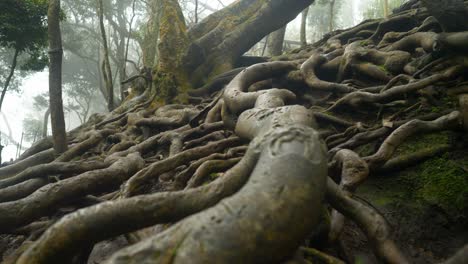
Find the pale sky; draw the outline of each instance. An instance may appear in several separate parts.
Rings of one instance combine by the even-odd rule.
[[[42,117],[43,113],[34,113],[32,109],[33,101],[33,97],[40,94],[48,91],[48,71],[45,71],[33,74],[23,80],[20,93],[11,92],[7,92],[2,109],[4,115],[8,120],[12,131],[12,135],[16,142],[20,142],[23,129],[23,121],[28,114],[33,115],[38,114]],[[2,161],[7,161],[15,157],[18,148],[13,144],[9,144],[2,150]],[[0,130],[8,135],[8,130],[5,122],[2,116],[0,119]],[[2,143],[6,142],[2,137]]]

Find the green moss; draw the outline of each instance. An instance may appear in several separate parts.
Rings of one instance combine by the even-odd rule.
[[[371,44],[372,44],[372,42],[368,40],[364,40],[359,43],[359,45],[365,47],[363,46],[367,46]]]
[[[434,205],[446,212],[452,219],[467,219],[468,213],[468,173],[466,169],[468,166],[468,150],[460,150],[453,152],[444,154],[428,160],[417,165],[396,173],[371,177],[368,182],[359,188],[359,192],[377,206],[400,205],[404,203],[405,207],[413,208],[414,214],[418,214],[418,210],[429,205]],[[406,140],[404,144],[397,149],[395,156],[409,154],[423,149],[432,147],[436,145],[449,144],[453,136],[451,132],[441,132],[437,133],[422,135],[416,135]],[[373,146],[367,145],[361,147],[360,151],[367,154]]]
[[[423,149],[432,147],[436,145],[449,144],[450,136],[450,132],[439,132],[435,133],[420,135],[415,135],[406,140],[396,151],[394,156],[410,154]]]
[[[466,161],[455,161],[449,158],[448,154],[441,156],[428,161],[427,161],[420,165],[420,172],[413,175],[417,186],[417,190],[416,195],[421,198],[431,203],[439,206],[452,215],[456,217],[462,216],[468,212],[468,174],[462,167]]]
[[[412,187],[412,198],[416,198],[438,206],[451,215],[455,217],[466,215],[468,212],[468,174],[462,167],[467,165],[468,161],[467,155],[459,155],[463,158],[453,157],[447,153],[441,156],[433,158],[400,173],[400,180]],[[449,131],[423,135],[417,135],[412,137],[396,150],[395,156],[413,153],[419,150],[442,144],[450,144],[451,132],[447,132]],[[382,204],[387,201],[380,201]],[[375,201],[379,201],[378,197]]]
[[[213,180],[219,177],[219,173],[211,173],[209,176],[211,180]]]
[[[384,65],[378,65],[379,69],[387,74],[391,74],[390,73],[386,66]]]

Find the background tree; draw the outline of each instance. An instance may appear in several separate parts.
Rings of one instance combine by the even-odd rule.
[[[371,19],[380,18],[388,16],[388,15],[392,9],[396,8],[402,5],[407,0],[366,0],[361,3],[362,9],[363,7],[365,11],[364,13],[364,17],[367,18]]]
[[[43,51],[47,39],[45,19],[47,14],[47,1],[37,0],[38,1],[30,0],[19,1],[11,0],[6,0],[0,2],[0,10],[2,10],[2,14],[0,17],[0,46],[4,49],[11,50],[13,55],[11,59],[10,68],[6,77],[2,76],[4,78],[2,90],[0,98],[0,110],[18,64],[18,59],[21,53],[27,52],[29,56],[29,60],[24,62],[22,66],[24,70],[31,69],[40,70],[45,67],[47,59]],[[20,16],[13,14],[23,14]]]
[[[49,95],[53,142],[54,140],[54,148],[57,153],[62,153],[67,150],[68,146],[66,134],[66,130],[63,110],[62,91],[62,59],[63,53],[60,26],[60,0],[50,0],[48,8],[48,29],[49,51],[50,60],[49,67]]]
[[[275,31],[271,33],[268,37],[267,49],[269,57],[270,56],[277,56],[282,54],[283,52],[283,47],[285,38],[286,30],[286,25],[278,30]]]

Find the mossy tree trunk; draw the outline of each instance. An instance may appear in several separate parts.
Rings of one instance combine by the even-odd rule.
[[[196,88],[213,76],[233,69],[241,56],[266,35],[282,27],[297,16],[303,9],[312,4],[314,0],[275,0],[239,0],[206,18],[189,30],[187,28],[178,1],[172,0],[165,0],[160,3],[161,16],[159,22],[159,42],[158,46],[159,60],[154,69],[154,85],[161,101],[169,102],[174,100],[182,102],[186,100],[186,92],[192,88]]]

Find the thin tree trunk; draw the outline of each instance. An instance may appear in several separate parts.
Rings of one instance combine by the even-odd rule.
[[[123,75],[125,78],[126,80],[127,76],[126,65],[128,58],[129,46],[132,30],[132,26],[135,16],[136,16],[135,9],[136,0],[134,0],[132,4],[132,15],[131,19],[129,23],[129,30],[127,38],[127,40],[125,48],[124,60],[123,63],[124,63],[123,68]],[[121,99],[122,103],[125,98],[125,89],[126,85],[121,83],[121,87],[120,91]]]
[[[386,19],[389,15],[389,9],[388,0],[383,0],[384,7],[383,5],[384,12],[384,16]]]
[[[98,57],[97,68],[99,85],[99,89],[104,98],[107,103],[108,100],[108,92],[104,86],[103,83],[103,74],[101,66],[101,51],[102,50],[98,49]]]
[[[283,47],[286,29],[286,25],[278,30],[271,33],[268,41],[268,45],[267,50],[268,48],[268,54],[271,56],[276,56],[281,55],[283,51]]]
[[[46,111],[44,115],[43,121],[42,138],[46,138],[47,136],[48,128],[48,124],[50,113],[50,106]]]
[[[329,32],[333,31],[334,25],[334,14],[335,0],[331,0],[333,1],[330,1],[329,16]]]
[[[195,0],[195,24],[199,23],[198,22],[198,0]]]
[[[5,96],[12,78],[17,65],[17,59],[20,53],[18,49],[15,49],[15,52],[10,70],[10,72],[7,78],[6,79],[3,90],[1,95],[0,102],[0,110],[1,110]]]
[[[103,70],[103,77],[106,84],[106,89],[108,92],[108,110],[111,111],[114,109],[114,93],[113,88],[112,71],[110,65],[109,56],[109,52],[106,34],[104,23],[103,4],[102,0],[98,0],[98,12],[100,27],[101,34],[103,42],[104,53]]]
[[[57,153],[62,153],[67,150],[67,144],[65,124],[62,97],[62,59],[63,53],[60,26],[60,0],[49,0],[48,17],[48,28],[49,50],[50,63],[49,68],[49,91],[50,103],[51,119],[54,148]]]
[[[301,21],[300,36],[301,47],[305,47],[307,44],[307,35],[306,31],[307,25],[307,18],[309,10],[309,7],[308,7],[302,11]]]

